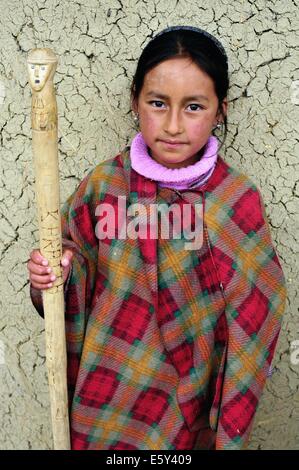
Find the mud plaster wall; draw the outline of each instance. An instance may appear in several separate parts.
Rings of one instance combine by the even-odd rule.
[[[153,33],[169,25],[188,23],[204,28],[220,37],[229,54],[231,83],[229,95],[229,135],[222,153],[226,161],[248,174],[261,190],[272,230],[272,235],[288,281],[289,298],[274,363],[274,371],[268,382],[256,417],[250,445],[251,449],[299,449],[299,364],[291,360],[291,345],[299,339],[298,322],[298,265],[296,257],[298,242],[298,163],[299,145],[298,136],[299,106],[299,24],[297,0],[271,1],[231,1],[114,0],[110,1],[82,0],[74,1],[0,0],[0,29],[1,37],[0,60],[0,122],[1,136],[0,171],[0,242],[1,246],[0,281],[0,449],[48,449],[52,447],[44,350],[44,324],[30,304],[26,265],[30,250],[37,245],[37,230],[31,148],[30,109],[31,100],[25,64],[28,51],[36,47],[52,47],[61,59],[55,78],[59,111],[59,146],[61,165],[61,201],[70,194],[84,175],[99,161],[115,155],[134,135],[134,125],[129,112],[129,84],[141,49]]]

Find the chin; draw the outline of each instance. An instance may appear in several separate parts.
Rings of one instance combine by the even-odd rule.
[[[162,165],[177,168],[178,168],[190,165],[191,164],[184,160],[180,161],[170,160],[165,160],[167,161],[163,161]]]

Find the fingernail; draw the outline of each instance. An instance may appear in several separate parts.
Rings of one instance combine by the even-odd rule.
[[[48,261],[47,260],[43,260],[42,263],[43,266],[47,266],[48,265]]]
[[[69,262],[68,259],[63,259],[62,262],[63,267],[64,266],[68,266]]]
[[[50,278],[51,281],[54,281],[56,278],[55,274],[54,276],[53,274]]]
[[[47,268],[46,272],[49,273],[52,271],[51,267]]]

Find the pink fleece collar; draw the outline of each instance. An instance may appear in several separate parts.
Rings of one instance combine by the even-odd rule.
[[[141,133],[138,133],[132,140],[130,151],[131,165],[136,172],[152,180],[156,181],[162,187],[167,187],[175,189],[188,189],[200,186],[206,182],[213,173],[217,161],[218,147],[218,141],[216,137],[210,136],[205,147],[204,153],[197,163],[177,169],[168,168],[155,161],[149,154],[146,144]]]

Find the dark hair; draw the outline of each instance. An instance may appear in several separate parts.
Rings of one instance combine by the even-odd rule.
[[[189,57],[202,70],[210,76],[213,81],[216,93],[219,103],[219,109],[222,113],[224,120],[224,138],[221,144],[222,147],[227,134],[227,119],[222,110],[222,102],[227,95],[229,86],[228,67],[228,60],[224,49],[221,43],[213,36],[207,32],[191,26],[175,26],[159,32],[145,47],[139,59],[131,87],[131,96],[132,100],[137,100],[143,86],[145,75],[152,69],[160,63],[171,58],[178,57]]]

